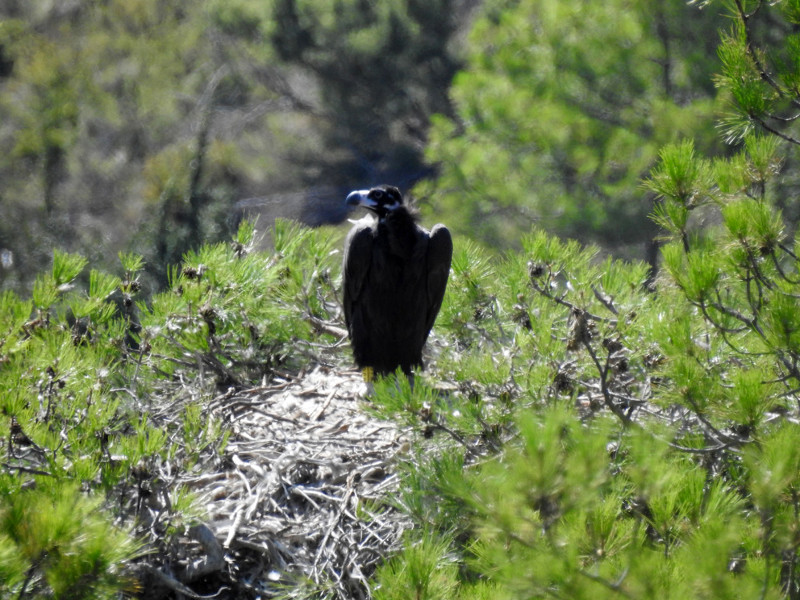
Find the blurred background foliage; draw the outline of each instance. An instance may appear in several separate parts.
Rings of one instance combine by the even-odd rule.
[[[54,246],[80,252],[101,266],[120,249],[135,248],[145,256],[154,287],[164,286],[165,265],[177,263],[183,253],[205,241],[227,239],[245,212],[263,214],[262,227],[267,230],[275,216],[293,217],[315,225],[344,220],[344,191],[374,181],[391,180],[407,187],[431,171],[422,158],[430,114],[451,114],[447,90],[459,64],[455,48],[456,32],[466,27],[474,2],[463,0],[400,0],[378,4],[352,0],[324,4],[299,0],[214,0],[190,4],[177,0],[26,2],[10,0],[0,5],[0,144],[7,149],[0,157],[0,199],[5,217],[0,225],[3,287],[23,289],[49,260]]]
[[[535,0],[487,0],[470,31],[463,71],[456,77],[451,93],[457,108],[455,118],[436,117],[426,157],[441,166],[441,173],[422,188],[461,231],[473,231],[480,239],[500,247],[518,247],[520,235],[536,223],[553,233],[599,243],[609,250],[652,260],[655,228],[645,219],[653,204],[637,185],[655,161],[660,145],[691,135],[706,153],[722,152],[712,125],[716,94],[710,77],[717,65],[715,50],[720,10],[701,11],[682,2],[619,1],[576,3]]]
[[[24,289],[49,262],[53,247],[81,253],[99,268],[111,264],[118,251],[134,250],[145,257],[152,292],[165,286],[166,267],[203,242],[227,239],[245,214],[256,214],[264,231],[276,217],[291,217],[312,225],[341,222],[348,216],[341,198],[350,189],[386,181],[412,191],[424,212],[483,245],[501,250],[519,247],[521,235],[536,224],[553,233],[597,244],[612,255],[657,261],[657,226],[648,218],[654,195],[640,185],[663,145],[691,135],[699,152],[712,157],[728,153],[714,126],[730,92],[712,83],[720,68],[718,28],[728,27],[723,4],[700,7],[676,0],[656,4],[642,0],[576,3],[545,0],[394,0],[378,3],[361,0],[211,0],[191,4],[175,0],[30,2],[8,0],[0,6],[0,144],[7,150],[0,155],[0,273],[3,288]],[[791,187],[796,176],[789,159],[780,185]],[[781,24],[760,24],[766,37]]]

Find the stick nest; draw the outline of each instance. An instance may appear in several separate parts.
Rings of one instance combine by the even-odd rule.
[[[363,409],[363,384],[357,371],[337,372],[318,366],[309,373],[256,388],[228,392],[211,400],[205,416],[226,422],[231,435],[223,452],[202,457],[190,472],[175,475],[163,464],[154,480],[165,482],[163,494],[154,490],[138,513],[146,536],[155,550],[136,566],[139,589],[146,598],[182,597],[249,598],[293,597],[370,598],[368,578],[382,559],[399,548],[402,532],[411,525],[409,519],[388,500],[398,489],[397,461],[406,460],[404,434],[394,425],[372,417]],[[172,537],[163,535],[168,524],[169,500],[178,489],[192,494],[206,513]]]

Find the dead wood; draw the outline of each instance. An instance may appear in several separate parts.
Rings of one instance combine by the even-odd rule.
[[[363,383],[357,371],[337,372],[320,366],[307,374],[255,388],[220,394],[207,403],[205,418],[222,419],[231,435],[221,455],[210,455],[190,472],[174,474],[164,464],[158,476],[174,492],[182,490],[192,493],[203,511],[202,522],[196,523],[167,548],[145,559],[150,578],[161,584],[143,592],[145,598],[177,596],[230,598],[273,597],[305,585],[311,589],[324,589],[329,598],[370,598],[367,579],[381,560],[399,548],[401,534],[411,523],[389,500],[397,488],[396,461],[402,460],[403,433],[393,424],[378,420],[364,412]],[[158,521],[158,513],[166,511],[166,492],[148,504],[152,522]],[[158,547],[160,527],[148,527],[153,543]]]

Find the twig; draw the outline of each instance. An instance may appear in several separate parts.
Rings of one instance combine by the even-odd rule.
[[[215,594],[209,595],[201,595],[197,594],[189,588],[172,577],[153,566],[146,564],[142,564],[139,568],[156,579],[162,584],[178,594],[184,595],[196,600],[210,600],[219,596],[225,590],[229,588],[222,586]]]
[[[52,476],[52,473],[39,469],[24,466],[20,465],[13,465],[3,462],[5,463],[0,463],[1,466],[7,469],[10,469],[34,475]]]
[[[195,561],[186,567],[181,574],[180,578],[184,581],[193,581],[210,574],[220,571],[224,566],[223,550],[213,533],[206,524],[198,524],[191,527],[188,532],[189,537],[200,543],[207,555],[203,558]]]
[[[232,522],[225,540],[223,543],[223,548],[230,548],[231,544],[233,540],[236,536],[238,530],[241,524],[243,515],[243,510],[240,508],[238,508],[233,516]]]
[[[593,284],[591,289],[596,299],[612,313],[618,316],[618,312],[616,308],[613,304],[613,300],[603,296]]]
[[[588,572],[579,568],[578,573],[582,576],[602,585],[612,591],[626,598],[633,598],[634,596],[622,588],[622,583],[627,574],[627,570],[626,568],[616,582],[609,581],[597,575]]]

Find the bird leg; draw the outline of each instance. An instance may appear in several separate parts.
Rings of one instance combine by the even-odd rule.
[[[374,382],[375,378],[374,374],[374,370],[371,366],[367,366],[362,369],[362,378],[365,383],[370,383]]]

